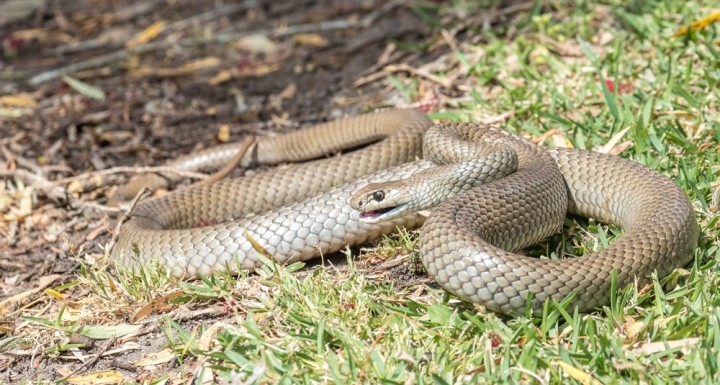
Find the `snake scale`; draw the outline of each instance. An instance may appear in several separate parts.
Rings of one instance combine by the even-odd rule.
[[[391,110],[339,120],[275,137],[261,138],[241,164],[277,164],[315,158],[347,148],[365,147],[345,154],[283,166],[244,177],[189,187],[139,203],[123,225],[110,256],[129,269],[140,269],[153,259],[161,261],[173,275],[180,277],[208,275],[221,270],[254,269],[261,265],[257,244],[279,264],[308,259],[372,240],[399,227],[421,228],[419,243],[421,258],[428,272],[442,287],[467,301],[483,304],[488,310],[510,314],[524,311],[527,305],[537,314],[546,300],[560,301],[573,294],[571,305],[583,312],[608,303],[613,270],[620,288],[632,282],[646,283],[654,270],[662,277],[691,260],[699,231],[688,196],[668,178],[635,162],[590,151],[543,148],[498,128],[469,124],[433,124],[423,113],[413,110]],[[623,227],[624,233],[604,249],[574,258],[552,259],[526,257],[515,252],[560,230],[567,212]],[[234,155],[235,147],[229,145],[175,161],[188,170],[222,163]],[[428,219],[415,211],[433,207]]]

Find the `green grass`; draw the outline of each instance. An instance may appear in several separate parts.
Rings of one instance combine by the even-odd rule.
[[[703,232],[694,264],[646,288],[620,288],[607,307],[590,314],[568,314],[562,307],[549,305],[541,318],[502,318],[457,301],[438,289],[416,297],[414,287],[397,291],[383,283],[370,282],[354,268],[344,276],[319,268],[302,277],[280,270],[257,283],[269,289],[263,300],[244,298],[255,305],[239,307],[248,312],[238,315],[239,322],[218,334],[219,350],[209,353],[186,348],[191,341],[177,342],[186,353],[209,357],[216,371],[230,377],[261,378],[270,383],[311,383],[316,382],[400,384],[513,383],[717,383],[720,379],[720,320],[717,263],[720,254],[717,209],[710,206],[712,192],[719,188],[720,119],[718,95],[720,80],[719,26],[686,36],[672,37],[677,28],[710,13],[710,2],[692,4],[680,1],[633,2],[625,7],[621,1],[605,3],[552,1],[556,11],[514,21],[515,35],[512,39],[479,30],[472,33],[482,37],[477,44],[463,43],[450,55],[463,65],[433,72],[438,76],[456,76],[463,92],[447,100],[435,119],[478,120],[514,110],[506,125],[509,130],[537,137],[554,128],[577,148],[598,149],[624,128],[628,130],[619,142],[632,142],[621,154],[662,172],[676,180],[691,197]],[[395,76],[389,81],[409,103],[423,98],[422,78]],[[591,236],[570,242],[592,249],[615,236],[603,226],[590,226]],[[454,2],[452,6],[434,10],[425,7],[422,15],[462,15],[467,2]],[[539,36],[572,48],[578,56],[564,57]]]
[[[223,320],[183,326],[167,318],[161,320],[162,329],[184,372],[195,374],[194,384],[212,376],[236,383],[359,383],[384,384],[535,383],[542,384],[591,383],[719,383],[720,375],[720,276],[717,262],[720,257],[720,227],[713,197],[720,187],[720,50],[720,25],[684,36],[674,37],[676,29],[711,13],[713,1],[602,1],[548,1],[552,12],[518,18],[489,32],[469,24],[457,38],[458,50],[447,55],[460,65],[433,69],[435,76],[455,76],[460,87],[449,97],[441,97],[442,108],[433,118],[478,121],[513,110],[506,128],[535,138],[553,129],[576,148],[598,149],[624,129],[628,130],[619,142],[631,142],[621,154],[672,177],[690,195],[702,232],[694,263],[644,288],[618,288],[608,306],[589,314],[569,313],[559,305],[549,305],[541,318],[504,318],[459,301],[439,289],[408,287],[399,290],[381,280],[372,280],[352,264],[340,273],[329,267],[298,270],[301,265],[279,268],[270,264],[257,275],[246,277],[219,277],[190,283],[168,282],[161,273],[134,277],[87,271],[82,280],[100,300],[135,305],[180,286],[183,294],[177,301],[198,308],[219,304],[226,309]],[[417,10],[435,28],[452,28],[464,23],[460,16],[478,12],[472,2],[453,1],[439,9],[434,4],[418,5]],[[590,225],[584,237],[576,236],[563,247],[594,249],[617,234],[603,226]],[[397,75],[389,81],[408,102],[422,101],[424,78]],[[405,234],[383,242],[377,253],[413,254],[413,239]],[[68,332],[57,319],[37,322]],[[558,45],[574,55],[558,54]],[[155,381],[167,375],[156,374]]]

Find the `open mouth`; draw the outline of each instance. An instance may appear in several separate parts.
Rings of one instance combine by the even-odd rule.
[[[385,208],[377,210],[362,212],[360,214],[360,220],[367,222],[377,222],[382,220],[389,216],[393,213],[399,210],[403,206],[397,206]]]

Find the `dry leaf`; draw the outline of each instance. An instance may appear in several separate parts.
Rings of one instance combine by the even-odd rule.
[[[422,210],[415,213],[426,218],[430,216],[431,212],[430,210]]]
[[[24,41],[34,40],[45,43],[59,42],[66,43],[72,41],[73,39],[70,35],[56,30],[51,31],[43,29],[27,29],[25,30],[19,30],[12,33],[12,38]],[[19,0],[23,2],[28,0]]]
[[[230,126],[227,124],[222,124],[218,129],[217,139],[221,142],[225,143],[229,141],[230,137]]]
[[[669,341],[665,342],[655,342],[642,345],[640,347],[630,350],[634,353],[652,354],[665,351],[667,350],[680,348],[684,350],[691,347],[699,344],[702,340],[699,338],[685,338],[687,339]]]
[[[27,108],[0,108],[0,117],[17,118],[22,117],[22,116],[31,114],[34,110]]]
[[[179,67],[175,68],[169,68],[141,67],[131,72],[131,76],[136,77],[146,76],[151,75],[149,76],[169,77],[186,75],[206,69],[217,67],[221,64],[221,59],[214,57],[207,57],[186,63]]]
[[[602,383],[594,378],[589,374],[584,371],[564,362],[560,361],[556,361],[557,364],[571,377],[577,381],[584,385],[588,385],[590,384],[595,385],[599,385]]]
[[[222,63],[222,59],[215,57],[206,57],[201,59],[200,59],[189,62],[181,66],[178,70],[183,71],[186,73],[197,72],[195,71],[216,67]]]
[[[318,34],[310,33],[301,33],[293,36],[292,38],[293,42],[302,45],[306,45],[318,47],[322,47],[328,45],[328,40],[323,36]]]
[[[241,75],[250,76],[263,76],[278,71],[281,67],[279,63],[276,63],[268,65],[266,64],[257,65],[259,66],[243,68],[239,71]]]
[[[245,237],[247,238],[253,248],[254,249],[258,252],[266,257],[271,258],[273,257],[271,253],[270,253],[254,239],[246,229],[243,229]]]
[[[423,297],[424,291],[424,286],[418,286],[418,288],[409,295],[408,294],[408,298],[414,301],[416,301]]]
[[[176,357],[175,353],[170,349],[165,349],[159,352],[145,354],[141,359],[133,363],[133,365],[140,367],[152,366],[161,365],[171,361],[175,359]]]
[[[88,113],[84,115],[78,119],[78,123],[85,124],[91,123],[92,124],[97,124],[106,122],[110,120],[112,113],[113,112],[105,110],[107,111],[100,111]]]
[[[19,203],[19,211],[16,215],[20,218],[24,218],[32,213],[33,205],[33,188],[24,189]]]
[[[119,26],[105,30],[98,35],[94,40],[102,42],[106,44],[120,44],[126,40],[128,36],[132,34],[134,29],[127,27],[123,26]]]
[[[619,155],[632,146],[633,142],[631,141],[625,141],[610,149],[612,150],[608,153],[611,155],[617,156]]]
[[[715,22],[720,21],[720,11],[716,11],[711,14],[703,18],[697,20],[692,23],[688,26],[683,26],[676,32],[674,36],[681,36],[686,34],[689,32],[696,32],[700,31]]]
[[[72,384],[88,385],[109,384],[119,384],[124,381],[124,377],[120,371],[112,370],[108,370],[104,371],[101,371],[84,374],[71,377],[67,379],[67,383]]]
[[[0,96],[0,104],[8,106],[19,107],[23,107],[34,108],[37,104],[35,99],[28,94],[18,94],[16,95],[10,95]]]
[[[163,31],[165,26],[165,22],[161,21],[157,21],[142,31],[136,36],[134,38],[127,42],[126,47],[131,48],[141,45],[145,44],[154,39]]]
[[[106,96],[105,92],[101,89],[83,81],[76,79],[66,75],[62,77],[63,81],[73,89],[82,95],[93,99],[102,101],[105,100]]]
[[[56,369],[56,372],[63,377],[66,377],[70,375],[75,372],[69,367],[67,366],[63,366]]]
[[[217,85],[225,82],[231,79],[232,79],[232,73],[227,70],[223,70],[219,72],[207,82],[210,85]]]
[[[105,131],[99,135],[99,140],[111,143],[127,141],[133,138],[135,134],[133,131],[127,130],[117,130],[115,131]]]
[[[271,108],[278,110],[282,110],[282,104],[284,100],[292,98],[296,94],[297,88],[296,83],[291,83],[285,87],[280,93],[272,97],[270,103]]]
[[[533,143],[538,144],[543,143],[554,135],[559,135],[560,131],[559,130],[555,128],[548,131],[542,134],[541,136],[537,137],[532,137],[531,140]]]
[[[625,325],[623,329],[626,336],[633,340],[635,340],[638,334],[645,328],[646,324],[644,321],[637,321],[635,322],[631,322]]]
[[[209,327],[200,337],[198,341],[198,348],[203,351],[211,350],[210,349],[213,341],[216,334],[223,328],[225,324],[221,322],[217,322]]]
[[[282,99],[287,99],[291,98],[296,94],[297,88],[296,84],[295,83],[291,83],[285,87],[277,96]]]
[[[614,151],[618,153],[621,152],[619,149],[614,149],[615,145],[620,141],[630,128],[629,126],[614,135],[607,143],[595,151],[606,154],[611,153]],[[622,151],[630,145],[623,146],[621,143]]]
[[[66,297],[59,292],[55,290],[51,289],[46,289],[45,291],[45,295],[46,294],[53,297],[57,299],[64,300],[65,298]]]
[[[253,35],[249,35],[241,38],[237,41],[236,46],[239,49],[253,53],[260,53],[268,55],[277,52],[279,46],[271,40],[265,35],[261,34],[255,34]]]
[[[83,184],[76,180],[68,184],[67,189],[68,193],[75,194],[79,193],[83,191]]]
[[[204,364],[206,365],[201,368],[200,368],[198,372],[194,377],[198,379],[202,378],[202,380],[201,384],[204,385],[216,384],[215,377],[214,373],[209,365],[210,364]]]
[[[0,320],[0,336],[4,336],[3,335],[12,333],[14,330],[14,322],[6,320]]]
[[[76,332],[81,335],[94,339],[107,339],[126,336],[136,332],[142,327],[140,325],[136,325],[124,323],[111,325],[84,325],[76,329]]]
[[[145,318],[151,314],[164,311],[171,307],[176,306],[171,302],[175,299],[185,294],[181,291],[176,291],[160,297],[151,302],[148,303],[142,307],[135,313],[131,319],[131,323],[135,323]]]
[[[552,142],[555,147],[560,148],[573,148],[572,144],[566,137],[559,133],[558,133],[551,136]]]
[[[676,320],[679,316],[680,315],[671,315],[673,316],[666,317],[653,322],[653,324],[657,327],[662,328],[666,327],[666,325],[672,321]]]

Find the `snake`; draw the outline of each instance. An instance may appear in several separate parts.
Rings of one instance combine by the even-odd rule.
[[[440,286],[461,299],[502,314],[540,313],[548,301],[562,302],[583,312],[608,304],[612,288],[649,282],[654,272],[661,278],[691,261],[700,231],[688,195],[666,176],[636,162],[603,153],[569,148],[545,148],[499,127],[471,123],[433,123],[423,112],[411,109],[381,111],[337,120],[281,135],[260,138],[241,165],[281,165],[237,178],[187,187],[138,203],[122,226],[109,256],[123,267],[136,271],[157,260],[175,277],[188,278],[223,272],[254,271],[267,263],[267,256],[280,265],[306,260],[366,243],[403,228],[421,228],[417,246],[424,267]],[[538,258],[521,254],[523,249],[561,231],[567,214],[589,218],[622,228],[623,232],[606,247],[569,258]],[[221,164],[234,155],[235,147],[229,144],[175,161],[190,170]]]

